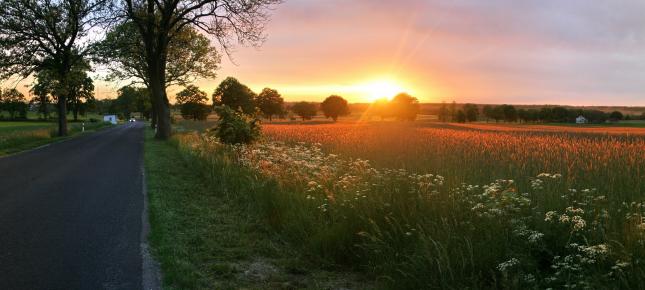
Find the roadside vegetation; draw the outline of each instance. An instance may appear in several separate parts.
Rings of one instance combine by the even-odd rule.
[[[0,156],[15,153],[33,148],[57,141],[67,138],[57,136],[56,128],[54,123],[44,122],[0,122]],[[103,122],[85,123],[85,132],[89,133],[111,125]],[[74,136],[82,133],[83,123],[71,123],[68,136]]]
[[[269,191],[277,189],[271,181],[254,179],[251,171],[226,161],[228,157],[220,152],[211,158],[224,162],[215,164],[198,156],[183,146],[182,137],[166,142],[157,141],[152,138],[152,132],[148,131],[145,144],[145,158],[147,189],[150,205],[150,219],[152,230],[149,238],[156,258],[160,262],[166,289],[369,289],[371,285],[349,271],[329,271],[329,265],[320,265],[307,258],[310,254],[299,251],[277,234],[263,218],[264,204],[258,202],[256,198],[268,195]],[[217,169],[208,169],[217,164]]]
[[[502,132],[415,127],[405,123],[378,124],[264,125],[264,139],[250,145],[226,145],[210,133],[185,132],[174,137],[178,146],[207,177],[227,185],[229,195],[245,199],[248,204],[257,208],[263,222],[312,261],[341,269],[354,269],[364,274],[378,286],[392,289],[463,288],[545,288],[562,289],[619,288],[636,289],[645,282],[645,204],[642,200],[645,140],[637,136],[609,136],[601,134]],[[232,173],[244,175],[245,179],[231,178]]]

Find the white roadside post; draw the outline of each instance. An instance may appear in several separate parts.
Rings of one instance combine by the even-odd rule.
[[[82,122],[82,132],[86,131],[85,130],[84,122]]]

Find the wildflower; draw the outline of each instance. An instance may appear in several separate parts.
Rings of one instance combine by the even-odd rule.
[[[512,258],[508,260],[499,264],[497,267],[498,270],[505,273],[506,272],[512,268],[513,268],[521,263],[520,262],[519,260],[515,258]]]
[[[556,217],[557,213],[558,212],[552,211],[550,211],[545,214],[545,219],[543,220],[549,222],[551,221]]]

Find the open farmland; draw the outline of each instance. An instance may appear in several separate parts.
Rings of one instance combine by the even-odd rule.
[[[420,124],[380,122],[326,124],[269,124],[263,126],[264,140],[254,145],[225,145],[206,135],[184,133],[175,138],[181,151],[221,187],[234,189],[243,186],[264,219],[286,238],[317,260],[363,270],[387,288],[408,289],[433,288],[613,288],[637,288],[645,282],[645,206],[643,202],[645,163],[645,139],[639,135],[576,132],[571,130],[484,130],[445,124]]]
[[[375,123],[357,124],[345,123],[341,124],[309,125],[264,125],[264,132],[268,139],[290,142],[320,143],[325,151],[357,158],[368,159],[378,166],[409,169],[418,172],[427,172],[445,175],[452,184],[467,182],[485,183],[500,179],[513,179],[522,184],[528,184],[528,178],[544,172],[561,173],[568,187],[594,187],[608,194],[624,196],[640,195],[645,189],[645,137],[621,134],[594,134],[572,131],[579,128],[550,126],[548,132],[538,130],[539,126],[535,129],[514,131],[508,126],[505,131],[463,129],[462,125],[445,125],[441,128],[421,127],[392,123]],[[597,128],[611,131],[619,128]],[[562,127],[561,131],[554,130]]]

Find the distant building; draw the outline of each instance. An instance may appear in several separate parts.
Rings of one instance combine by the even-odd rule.
[[[117,119],[116,115],[104,115],[103,117],[103,121],[105,122],[109,122],[113,124],[117,124]]]
[[[581,115],[576,118],[576,123],[579,124],[584,124],[588,123],[588,119]]]

